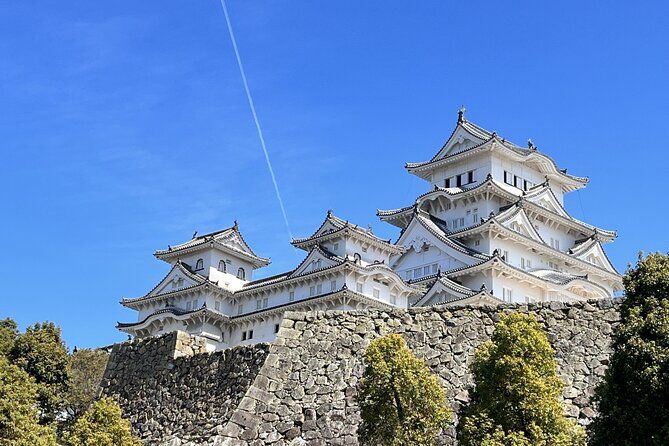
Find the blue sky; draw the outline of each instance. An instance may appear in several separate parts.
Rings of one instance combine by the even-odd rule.
[[[391,238],[397,230],[378,221],[374,210],[408,205],[427,185],[404,171],[403,163],[431,158],[452,130],[459,105],[466,104],[469,119],[522,145],[528,137],[572,173],[591,177],[589,188],[568,196],[567,207],[576,217],[619,232],[619,239],[606,249],[621,272],[639,251],[668,251],[666,185],[669,146],[664,135],[669,117],[667,2],[548,2],[340,1],[336,2],[229,0],[227,4],[294,235],[307,235],[321,222],[327,209]],[[13,316],[22,325],[50,319],[62,326],[69,347],[102,345],[125,339],[114,327],[117,320],[132,321],[136,315],[118,305],[119,298],[141,296],[166,274],[168,265],[153,258],[152,251],[239,220],[243,234],[257,252],[273,259],[272,265],[256,274],[267,275],[292,268],[303,256],[291,248],[247,104],[219,1],[12,1],[0,2],[0,210],[1,272],[0,317]]]

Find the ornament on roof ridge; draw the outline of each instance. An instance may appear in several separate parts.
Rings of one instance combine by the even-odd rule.
[[[465,121],[464,115],[466,111],[466,109],[464,105],[462,105],[458,111],[458,123],[461,123]]]
[[[193,239],[195,239],[197,235],[198,231],[197,230],[193,233],[192,238]]]
[[[533,150],[537,150],[537,149],[531,138],[528,138],[527,142],[528,148],[528,149]]]
[[[234,219],[233,230],[238,231],[239,227],[238,225],[238,221]]]
[[[483,292],[487,291],[487,288],[485,283],[483,283],[480,288],[480,291]]]
[[[332,209],[328,209],[327,212],[327,217],[332,217],[333,213]]]

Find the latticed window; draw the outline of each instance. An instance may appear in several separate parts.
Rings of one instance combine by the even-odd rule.
[[[245,280],[245,272],[244,268],[239,268],[237,273],[237,277],[240,279]]]
[[[198,259],[196,262],[195,270],[202,270],[204,268],[203,263],[203,259]]]

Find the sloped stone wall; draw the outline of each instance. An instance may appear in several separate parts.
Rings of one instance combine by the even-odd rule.
[[[248,347],[239,347],[215,353],[206,353],[206,345],[203,339],[180,332],[175,332],[160,337],[114,345],[101,386],[102,393],[115,397],[123,409],[124,415],[130,419],[134,431],[147,445],[170,444],[180,444],[186,441],[200,443],[212,437],[225,425],[254,380],[268,353],[269,346],[264,344]]]
[[[387,333],[400,333],[412,349],[440,378],[455,413],[467,399],[472,380],[468,368],[477,347],[490,336],[501,313],[515,311],[530,312],[542,323],[556,352],[560,376],[566,384],[563,396],[566,413],[583,424],[589,423],[594,413],[591,403],[592,392],[608,365],[610,335],[619,318],[617,303],[607,300],[568,304],[556,302],[526,305],[506,305],[495,307],[436,307],[424,309],[381,311],[286,313],[275,343],[270,346],[263,345],[173,360],[180,362],[178,378],[144,378],[141,385],[132,382],[133,373],[122,372],[129,381],[117,380],[109,387],[123,393],[123,409],[131,408],[135,429],[140,432],[169,431],[172,441],[161,444],[180,445],[355,445],[359,414],[355,398],[357,384],[364,370],[362,356],[371,339]],[[226,357],[225,364],[235,354],[246,355],[248,363],[263,364],[257,368],[243,366],[249,369],[246,379],[235,379],[235,399],[223,397],[228,410],[213,417],[203,409],[218,398],[214,393],[228,389],[225,385],[212,386],[211,381],[227,379],[212,364],[217,357]],[[450,428],[439,441],[443,445],[454,445],[454,429]],[[142,389],[141,403],[133,402],[133,389]],[[187,424],[177,419],[181,411],[193,416]],[[161,363],[159,358],[146,361],[146,368],[154,361]],[[143,435],[155,443],[156,435]],[[124,363],[131,358],[129,354],[120,361]],[[164,427],[169,423],[176,423],[176,427]],[[188,431],[198,435],[183,436]],[[125,371],[125,365],[115,365]],[[195,423],[198,428],[186,428]]]

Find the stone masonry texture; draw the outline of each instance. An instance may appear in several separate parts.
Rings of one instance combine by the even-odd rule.
[[[454,432],[458,409],[468,400],[468,390],[473,384],[468,368],[478,346],[490,337],[501,314],[516,311],[533,314],[543,326],[556,353],[559,374],[566,385],[562,395],[566,414],[585,426],[594,416],[591,397],[608,364],[611,332],[619,320],[618,302],[609,300],[574,303],[551,302],[535,304],[474,307],[436,307],[389,311],[373,310],[342,312],[286,313],[275,343],[232,348],[214,353],[203,353],[202,341],[183,333],[171,334],[158,338],[129,342],[115,346],[102,385],[102,392],[118,398],[136,433],[149,445],[181,446],[216,445],[358,445],[356,432],[360,418],[355,398],[357,384],[364,370],[363,354],[372,339],[388,333],[401,333],[415,354],[439,376],[455,415],[452,427],[439,438],[440,445],[455,445]]]

